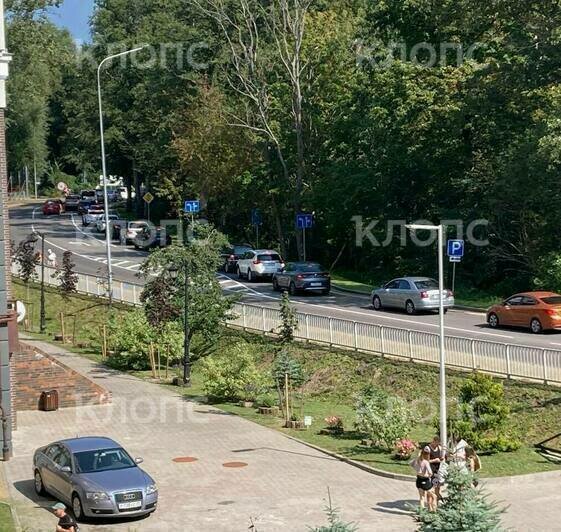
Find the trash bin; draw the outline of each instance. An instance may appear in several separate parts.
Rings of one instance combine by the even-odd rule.
[[[40,398],[40,410],[47,411],[54,411],[58,410],[59,406],[59,398],[57,390],[52,390],[48,391],[42,391]]]

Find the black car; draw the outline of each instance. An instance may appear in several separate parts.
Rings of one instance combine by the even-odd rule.
[[[135,249],[142,250],[147,250],[158,247],[163,248],[171,245],[172,241],[171,236],[165,232],[164,228],[158,227],[154,228],[146,227],[134,238],[133,243]]]
[[[247,252],[253,249],[250,245],[242,245],[234,244],[229,248],[223,251],[221,255],[224,261],[223,268],[224,272],[229,273],[234,273],[237,271],[237,267],[239,258],[243,256]]]
[[[78,204],[77,209],[79,214],[83,215],[87,213],[90,208],[95,202],[95,198],[89,198],[85,199],[81,199]]]
[[[80,200],[80,196],[72,194],[73,195],[68,195],[65,200],[65,211],[69,212],[70,211],[77,211],[79,207]]]
[[[294,262],[287,263],[283,269],[273,275],[273,289],[276,291],[288,289],[291,295],[293,295],[300,291],[305,292],[315,292],[324,295],[329,295],[331,288],[331,278],[329,272],[324,269],[320,264],[312,262]]]

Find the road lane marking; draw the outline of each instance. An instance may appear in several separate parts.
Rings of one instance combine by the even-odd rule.
[[[435,324],[411,320],[380,314],[369,313],[337,307],[331,307],[317,303],[304,302],[298,299],[293,299],[292,302],[298,304],[311,306],[312,307],[325,309],[331,311],[336,310],[337,312],[341,312],[363,316],[367,316],[371,318],[374,316],[384,319],[405,323],[437,328],[440,326]],[[508,339],[513,339],[513,336],[465,329],[449,326],[445,326],[446,330],[452,331],[467,332],[471,334],[476,334],[490,336]],[[219,274],[224,278],[229,279],[235,283],[245,288],[249,292],[261,297],[278,301],[282,298],[267,295],[257,291],[238,281],[231,279],[223,274]],[[225,288],[231,291],[231,288]]]
[[[45,238],[45,242],[50,245],[60,250],[65,251],[70,251],[76,256],[86,260],[91,261],[98,262],[99,257],[88,256],[68,249],[61,246]],[[35,225],[34,223],[36,215],[36,212],[40,207],[33,209],[32,214],[32,219],[33,221],[31,225],[32,232],[36,233]],[[115,266],[112,261],[112,265],[123,270],[132,271],[133,267],[129,267]],[[138,269],[142,266],[140,264],[133,266]],[[99,242],[101,242],[97,239],[94,239]]]

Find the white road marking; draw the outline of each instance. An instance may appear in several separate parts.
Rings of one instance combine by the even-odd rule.
[[[100,262],[98,261],[104,259],[101,257],[90,256],[81,254],[63,247],[45,238],[45,242],[50,245],[60,250],[65,251],[72,251],[73,254],[81,258],[91,261]],[[112,261],[112,265],[116,267],[124,270],[131,271],[134,269],[138,269],[142,266],[139,264],[135,265],[132,267],[125,267],[114,265]],[[35,221],[36,211],[40,208],[35,208],[32,212],[32,220]],[[31,225],[32,232],[36,232],[35,226],[33,221]],[[83,233],[92,238],[90,234]],[[103,244],[102,242],[95,238],[95,240]],[[80,230],[76,225],[76,227],[80,232]]]
[[[334,308],[317,303],[306,302],[299,300],[293,300],[293,302],[302,305],[306,305],[327,310],[359,315],[364,316],[372,317],[374,313],[370,313],[354,310],[346,309],[339,307]],[[439,324],[428,323],[390,316],[383,314],[376,314],[377,317],[388,320],[393,321],[430,327],[439,328]],[[446,326],[445,329],[451,331],[466,332],[474,335],[476,331],[478,335],[482,335],[508,339],[514,339],[513,336],[506,335],[481,331],[477,331],[453,327]],[[280,301],[280,298],[267,295],[259,292],[238,281],[229,278],[221,274],[223,278],[226,278],[243,287],[248,291],[260,297]],[[233,289],[225,288],[229,290]]]

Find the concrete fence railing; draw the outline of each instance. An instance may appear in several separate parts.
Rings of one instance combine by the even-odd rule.
[[[299,312],[297,313],[298,325],[295,335],[296,339],[380,355],[395,357],[413,362],[437,364],[439,360],[438,334],[403,329]],[[446,365],[456,369],[469,371],[478,370],[501,376],[528,379],[551,383],[561,384],[561,351],[452,336],[446,336]],[[228,325],[263,334],[276,334],[281,324],[280,310],[250,304],[236,303],[233,308],[235,317],[229,321]],[[139,306],[142,285],[113,281],[113,301]],[[106,286],[104,278],[78,273],[78,293],[106,297]],[[52,276],[56,270],[51,267],[45,267],[45,284],[57,287],[60,281]],[[18,267],[13,263],[11,272],[18,277]],[[40,265],[36,270],[35,282],[40,280]]]

